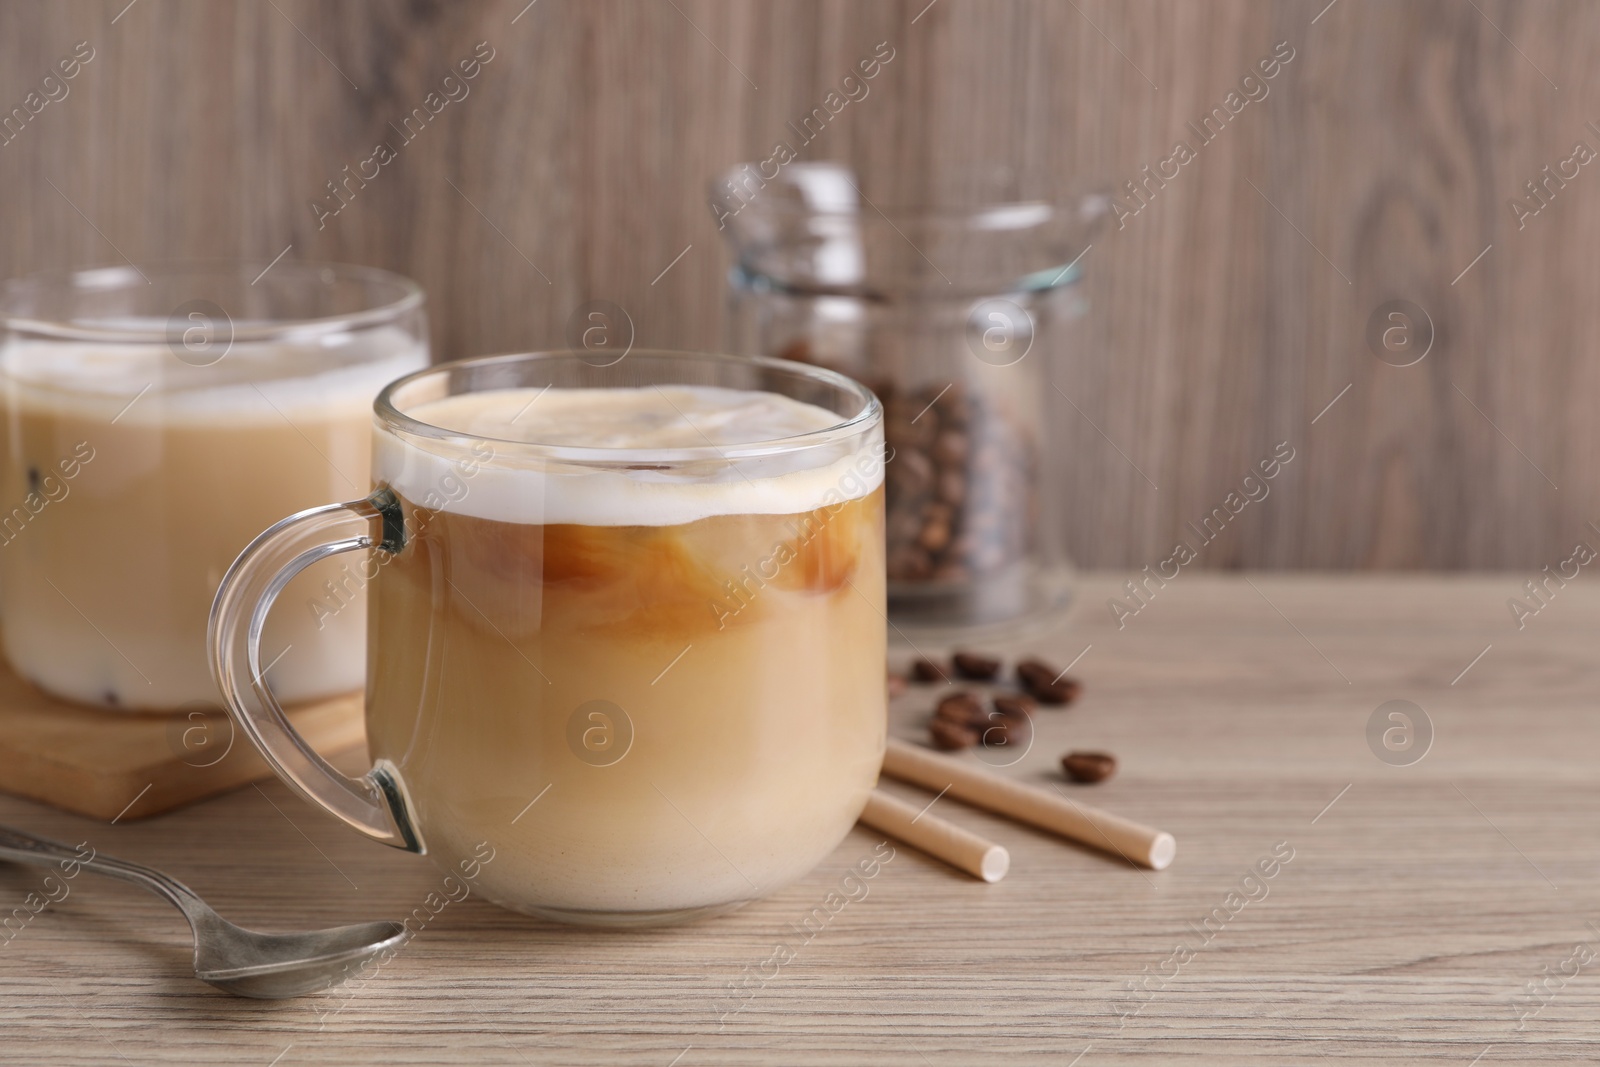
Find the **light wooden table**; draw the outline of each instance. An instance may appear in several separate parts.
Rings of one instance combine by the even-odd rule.
[[[1600,827],[1600,580],[1581,576],[1518,632],[1506,604],[1525,577],[1218,577],[1184,573],[1119,632],[1104,604],[1116,582],[1089,580],[1063,626],[1026,644],[1065,662],[1093,644],[1076,668],[1086,694],[1070,711],[1042,713],[1037,747],[1010,772],[1038,782],[1057,780],[1056,757],[1069,746],[1111,749],[1123,763],[1114,781],[1073,794],[1173,831],[1180,845],[1175,865],[1156,875],[943,801],[936,810],[1009,846],[1013,873],[985,887],[905,848],[809,941],[793,931],[879,839],[859,828],[804,881],[723,920],[645,933],[586,932],[529,921],[474,899],[450,905],[364,986],[279,1004],[232,999],[188,977],[187,930],[173,909],[137,889],[84,876],[0,950],[0,1062],[25,1064],[619,1064],[871,1063],[1226,1064],[1413,1063],[1455,1066],[1600,1061]],[[360,841],[270,783],[147,822],[111,826],[0,798],[0,820],[167,868],[237,921],[266,930],[406,914],[440,882],[427,862]],[[1391,767],[1368,748],[1368,717],[1389,699],[1413,700],[1427,712],[1436,737],[1420,763]],[[1194,931],[1275,847],[1294,856],[1204,943]],[[918,738],[930,694],[915,690],[894,709],[894,732]],[[0,868],[0,912],[40,885],[40,871]],[[759,969],[781,939],[798,955],[760,984]],[[1521,1006],[1514,998],[1548,974],[1551,993]],[[1145,979],[1141,1010],[1127,1020],[1129,983]],[[727,985],[756,974],[739,1011]],[[1172,949],[1185,939],[1198,950],[1178,963]]]

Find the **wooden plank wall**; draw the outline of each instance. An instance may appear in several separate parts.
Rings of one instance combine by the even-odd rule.
[[[442,3],[424,0],[7,0],[0,8],[0,108],[11,110],[82,40],[95,56],[0,152],[0,266],[6,272],[200,255],[359,261],[416,276],[431,294],[436,351],[450,357],[562,343],[568,316],[585,299],[608,298],[631,311],[641,344],[715,347],[722,343],[727,255],[703,200],[706,178],[729,162],[758,157],[882,41],[896,51],[870,92],[805,149],[805,158],[851,161],[873,200],[954,203],[1116,185],[1159,160],[1282,41],[1294,58],[1146,207],[1101,233],[1087,259],[1094,308],[1081,342],[1050,370],[1076,408],[1057,402],[1072,555],[1083,565],[1133,567],[1156,561],[1282,440],[1297,456],[1271,490],[1200,555],[1202,567],[1533,568],[1565,558],[1600,512],[1595,340],[1600,168],[1571,165],[1538,214],[1517,218],[1508,201],[1582,141],[1599,150],[1600,97],[1587,45],[1600,42],[1600,7],[1580,0],[1209,0],[873,0],[555,0]],[[478,78],[336,216],[319,220],[310,204],[408,113],[481,41],[494,51]],[[1398,297],[1422,306],[1434,325],[1434,345],[1422,363],[1401,369],[1378,362],[1363,337],[1375,308]]]

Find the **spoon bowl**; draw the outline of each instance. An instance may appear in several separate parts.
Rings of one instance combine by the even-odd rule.
[[[41,866],[77,867],[142,885],[177,906],[188,920],[194,935],[194,973],[198,979],[234,995],[265,999],[282,999],[320,991],[341,984],[365,962],[394,952],[407,938],[403,925],[392,921],[376,921],[306,932],[271,934],[248,930],[222,918],[188,887],[161,871],[98,853],[75,848],[0,825],[0,859]]]
[[[200,980],[236,995],[266,999],[282,999],[316,992],[342,983],[368,961],[399,948],[406,938],[404,927],[392,921],[375,921],[301,933],[271,934],[252,931],[217,918],[220,926],[207,937],[196,936],[195,974]]]

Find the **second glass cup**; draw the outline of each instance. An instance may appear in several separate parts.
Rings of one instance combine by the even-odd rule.
[[[736,906],[802,876],[839,844],[862,810],[880,768],[886,729],[882,407],[867,389],[831,371],[785,361],[635,350],[616,363],[597,367],[581,353],[518,354],[446,364],[402,378],[378,397],[373,435],[374,492],[364,499],[295,514],[258,537],[225,577],[212,613],[212,664],[237,722],[289,785],[357,830],[384,843],[426,854],[500,905],[546,917],[593,924],[653,923],[689,918]],[[262,626],[280,589],[299,569],[336,553],[370,548],[367,731],[373,770],[354,780],[329,767],[293,733],[260,675]]]
[[[17,279],[0,289],[0,587],[6,660],[17,673],[58,697],[121,710],[172,710],[218,703],[203,645],[209,606],[226,567],[262,526],[286,512],[344,498],[367,489],[370,405],[382,385],[429,362],[422,290],[408,279],[374,268],[301,263],[202,262],[105,268]],[[305,576],[299,611],[278,620],[270,639],[272,680],[285,701],[301,701],[359,689],[364,603],[349,575],[330,565]]]

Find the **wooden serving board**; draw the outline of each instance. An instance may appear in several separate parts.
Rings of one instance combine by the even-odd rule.
[[[248,739],[223,712],[148,714],[109,711],[67,703],[43,693],[0,664],[0,791],[39,800],[82,815],[117,821],[147,818],[272,775]],[[354,693],[289,709],[289,721],[318,752],[329,755],[364,743],[363,695]]]

